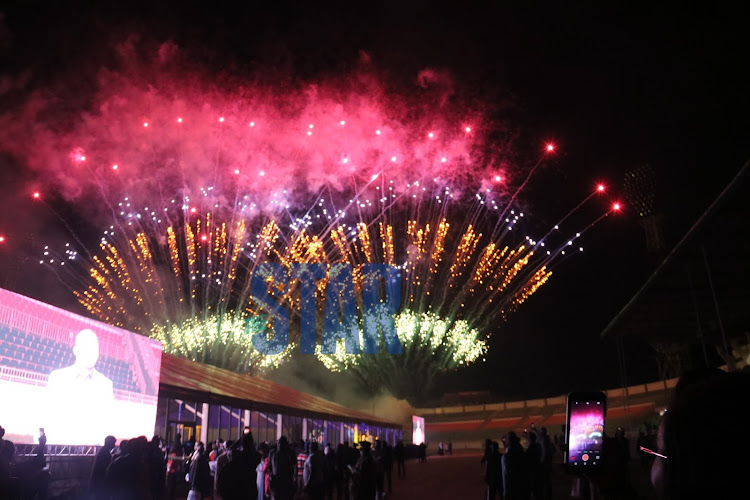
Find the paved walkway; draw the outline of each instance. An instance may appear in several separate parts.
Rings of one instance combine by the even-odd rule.
[[[393,492],[386,500],[428,500],[437,499],[441,500],[486,499],[486,487],[483,477],[484,467],[480,462],[483,455],[463,452],[452,456],[430,456],[426,463],[418,463],[415,459],[406,462],[406,479],[397,479],[395,466],[392,482]],[[572,479],[558,465],[553,474],[554,499],[570,499]],[[634,485],[639,493],[635,498],[652,498],[648,486],[643,483],[647,481],[647,475],[636,469],[637,465],[634,461],[631,465],[631,475]]]
[[[462,454],[450,456],[430,456],[425,463],[420,463],[415,460],[409,460],[406,464],[406,479],[397,479],[395,466],[392,482],[393,493],[386,498],[390,500],[423,499],[482,499],[486,494],[481,461],[482,454]]]

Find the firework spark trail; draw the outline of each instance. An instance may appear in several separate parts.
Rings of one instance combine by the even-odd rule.
[[[568,247],[573,246],[573,243],[587,232],[595,227],[600,222],[610,215],[618,212],[622,209],[620,203],[615,203],[613,206],[582,229],[555,250],[553,251],[549,251],[548,254],[544,260],[544,265],[549,266],[551,262],[557,260],[560,255],[566,255],[565,251]]]
[[[542,246],[545,241],[553,232],[558,230],[561,225],[569,218],[579,211],[585,204],[596,196],[601,194],[604,192],[605,188],[603,184],[598,184],[595,190],[593,191],[577,205],[563,216],[550,230],[536,242],[535,247]]]

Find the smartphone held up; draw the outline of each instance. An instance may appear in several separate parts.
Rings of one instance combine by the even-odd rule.
[[[573,392],[568,395],[567,402],[567,420],[565,441],[567,449],[565,456],[565,463],[570,469],[584,471],[598,468],[602,463],[602,457],[606,408],[606,395],[602,392]]]

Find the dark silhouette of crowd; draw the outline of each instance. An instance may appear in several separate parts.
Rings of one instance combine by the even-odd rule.
[[[38,445],[34,451],[31,459],[16,461],[16,448],[13,442],[4,439],[5,431],[0,425],[0,499],[7,500],[29,500],[46,498],[50,477],[46,462],[46,436],[42,432],[38,440]]]
[[[516,433],[511,431],[502,439],[504,452],[500,452],[500,446],[498,442],[487,439],[485,443],[485,451],[482,460],[484,467],[484,477],[487,484],[487,499],[502,498],[508,500],[535,498],[533,500],[548,499],[552,497],[551,479],[553,458],[556,452],[556,448],[543,427],[539,436],[534,430],[528,434],[528,447],[524,450],[520,439]]]
[[[178,433],[173,442],[165,446],[158,436],[149,441],[143,436],[118,442],[114,436],[107,436],[95,457],[86,486],[78,497],[88,500],[172,500],[180,498],[191,500],[270,500],[353,500],[383,498],[392,492],[392,471],[394,459],[399,463],[400,478],[405,477],[404,444],[400,440],[395,448],[383,441],[375,440],[375,445],[365,440],[351,447],[347,440],[335,447],[328,443],[324,446],[316,441],[302,441],[293,447],[284,435],[275,444],[263,443],[257,445],[247,427],[241,438],[235,442],[218,440],[208,445],[189,439],[184,443]],[[14,461],[15,447],[10,441],[3,440],[4,430],[0,426],[0,500],[45,500],[50,479],[45,457],[46,438],[41,435],[36,457],[20,462]]]

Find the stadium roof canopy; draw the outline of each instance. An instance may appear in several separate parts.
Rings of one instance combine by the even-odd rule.
[[[403,425],[382,420],[362,412],[356,411],[312,395],[263,379],[226,370],[163,353],[162,358],[160,382],[160,395],[179,399],[183,399],[255,409],[288,415],[366,424],[384,427],[399,428]]]

